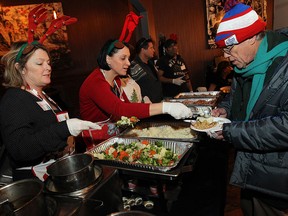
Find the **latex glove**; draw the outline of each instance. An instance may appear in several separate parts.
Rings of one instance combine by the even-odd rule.
[[[183,76],[176,78],[172,80],[172,83],[176,85],[180,86],[184,83],[187,82],[181,78],[183,78]]]
[[[193,114],[190,108],[181,103],[177,103],[163,102],[162,109],[163,113],[165,113],[169,114],[175,118],[176,119],[191,118]]]
[[[66,121],[70,134],[74,136],[78,136],[83,130],[94,129],[101,129],[101,125],[100,127],[98,124],[90,122],[91,121],[86,121],[75,118],[71,119],[69,119]]]

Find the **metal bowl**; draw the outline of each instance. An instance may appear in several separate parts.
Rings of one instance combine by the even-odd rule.
[[[29,215],[34,216],[43,215],[47,215],[47,209],[45,204],[45,200],[42,193],[44,187],[43,183],[36,179],[27,179],[14,182],[1,188],[0,189],[0,204],[1,202],[0,211],[0,215],[11,215],[22,216]]]
[[[141,211],[121,211],[123,212],[118,212],[112,213],[109,215],[107,216],[156,216],[154,215],[153,214]]]
[[[59,159],[52,164],[47,168],[47,172],[50,176],[49,177],[53,182],[56,189],[60,191],[71,192],[81,189],[90,185],[96,180],[96,176],[94,172],[94,167],[93,160],[94,160],[92,156],[88,154],[75,154]]]

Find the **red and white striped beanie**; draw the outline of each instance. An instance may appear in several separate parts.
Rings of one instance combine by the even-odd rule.
[[[256,12],[250,6],[237,2],[231,9],[226,12],[218,27],[215,42],[219,48],[224,47],[240,43],[247,39],[252,37],[260,32],[265,30],[266,24]]]

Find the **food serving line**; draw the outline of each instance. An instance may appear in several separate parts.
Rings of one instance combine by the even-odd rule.
[[[177,139],[173,138],[137,137],[128,133],[134,130],[139,130],[147,128],[160,127],[158,128],[174,127],[175,129],[188,128],[190,131],[190,123],[179,121],[163,121],[161,122],[139,122],[135,128],[130,128],[120,134],[120,136],[110,138],[88,151],[93,155],[98,156],[95,153],[104,151],[115,144],[122,143],[126,145],[140,141],[149,141],[150,146],[160,141],[166,149],[170,149],[179,156],[178,160],[171,166],[148,165],[147,164],[131,163],[114,160],[101,159],[97,160],[103,165],[118,169],[122,182],[122,189],[124,200],[124,209],[139,210],[155,214],[162,211],[163,212],[167,211],[166,203],[171,199],[175,199],[175,197],[167,197],[165,194],[166,190],[171,189],[170,184],[177,185],[177,183],[183,173],[192,171],[193,169],[194,162],[197,156],[197,152],[193,142],[197,142],[198,138],[195,132],[193,134],[193,138],[188,139],[186,138]],[[135,205],[135,200],[137,197],[142,199],[143,201],[142,205]],[[147,202],[153,206],[146,206]],[[128,198],[127,203],[125,202],[125,198]]]
[[[130,206],[125,200],[130,197],[135,198],[140,196],[144,200],[153,200],[160,203],[160,211],[169,211],[170,205],[177,197],[181,183],[182,174],[193,170],[197,156],[197,145],[202,135],[190,129],[191,123],[191,119],[186,121],[180,120],[158,120],[154,121],[153,119],[143,120],[136,124],[134,128],[130,127],[123,131],[119,136],[111,138],[101,143],[88,151],[90,153],[96,157],[97,161],[103,165],[118,169],[122,180],[122,190],[124,199],[124,209],[138,209],[157,214],[157,209],[155,211],[134,205],[134,200]],[[171,166],[148,165],[140,163],[132,163],[102,158],[98,159],[95,153],[103,152],[116,143],[123,143],[127,145],[138,140],[148,140],[152,144],[155,142],[160,141],[166,149],[171,149],[175,153],[180,155],[179,160]],[[182,102],[191,108],[195,114],[194,119],[200,115],[204,115],[207,111],[210,113],[212,108],[215,106],[220,97],[220,91],[207,92],[183,93],[168,101],[175,102]],[[176,131],[188,128],[189,134],[176,134],[174,137],[169,134],[158,136],[151,132],[150,135],[138,133],[136,131],[148,131],[156,128],[164,131],[169,127]],[[163,133],[158,131],[159,134]]]
[[[169,211],[170,206],[166,203],[171,203],[179,193],[179,187],[181,183],[182,174],[193,171],[198,152],[197,151],[197,143],[201,139],[200,134],[190,129],[191,121],[170,120],[154,121],[150,119],[141,121],[135,125],[135,128],[128,128],[119,135],[108,139],[87,151],[86,154],[76,154],[61,159],[57,161],[49,167],[48,172],[50,175],[40,190],[44,195],[43,202],[48,209],[42,215],[52,216],[73,215],[90,215],[94,214],[101,215],[107,215],[114,212],[119,212],[125,210],[141,210],[141,215],[152,213],[157,215],[157,211]],[[96,153],[104,152],[107,148],[120,143],[127,145],[138,140],[148,140],[151,145],[160,142],[163,146],[179,156],[177,160],[171,165],[163,166],[150,164],[132,163],[95,157]],[[215,106],[220,95],[220,92],[197,92],[193,93],[182,93],[169,101],[182,102],[193,109],[196,116],[201,115]],[[176,131],[184,128],[188,129],[191,136],[179,137],[155,137],[142,137],[133,133],[133,130],[146,130],[150,128],[158,128],[163,129],[169,127]],[[1,196],[12,196],[4,190],[10,191],[19,186],[15,182],[0,189],[0,201],[8,206],[12,203],[14,207],[21,206],[15,197],[9,199],[13,201],[1,201]],[[24,193],[29,193],[26,195],[27,202],[33,195],[23,189]],[[158,207],[153,205],[155,201],[159,203]],[[30,210],[29,214],[33,216],[33,211]],[[40,201],[39,208],[43,208]],[[18,211],[18,215],[25,215]],[[176,187],[176,193],[172,192]],[[25,179],[21,184],[26,183]],[[35,215],[40,214],[36,211]]]

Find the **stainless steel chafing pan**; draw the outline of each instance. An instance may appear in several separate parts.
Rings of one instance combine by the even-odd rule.
[[[204,98],[209,97],[207,98],[212,97],[219,97],[220,95],[220,91],[208,91],[206,92],[184,92],[180,93],[173,98],[177,99],[194,98]]]
[[[153,144],[157,141],[161,141],[162,142],[164,147],[170,149],[175,153],[179,155],[179,160],[175,162],[172,166],[157,166],[142,164],[131,163],[120,161],[112,160],[108,160],[94,159],[101,163],[119,168],[119,169],[124,168],[131,168],[139,170],[149,170],[165,172],[175,168],[188,151],[193,145],[193,143],[164,140],[154,139],[148,139],[149,143]],[[130,138],[113,137],[101,143],[92,149],[87,152],[91,154],[98,153],[105,151],[108,147],[109,147],[116,143],[122,143],[127,145],[131,143],[131,142],[140,141],[144,139]]]
[[[215,107],[217,103],[218,98],[183,98],[179,99],[170,99],[167,101],[172,102],[179,102],[184,104],[189,107],[194,106],[208,106]]]
[[[157,139],[174,140],[184,142],[194,142],[198,141],[198,133],[192,130],[190,130],[190,123],[189,123],[182,121],[176,121],[146,122],[140,122],[142,121],[138,122],[134,128],[128,128],[121,133],[119,137],[132,138],[144,138],[148,139],[154,138],[152,139]],[[148,129],[152,127],[158,127],[164,129],[169,126],[170,126],[174,129],[175,129],[177,135],[177,130],[187,128],[190,132],[193,137],[193,138],[184,137],[180,137],[174,136],[176,137],[172,137],[164,136],[166,137],[161,137],[162,135],[151,137],[150,135],[149,137],[145,136],[139,136],[133,131],[138,130]]]

